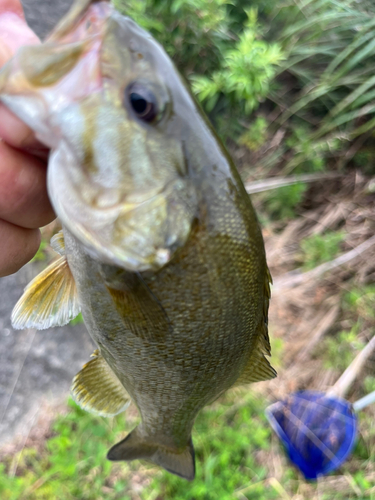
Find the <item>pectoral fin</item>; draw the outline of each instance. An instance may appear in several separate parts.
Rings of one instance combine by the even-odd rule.
[[[191,439],[187,446],[182,450],[178,451],[149,442],[148,443],[147,438],[139,436],[139,428],[136,428],[122,441],[118,443],[110,449],[107,455],[108,460],[119,461],[121,460],[128,461],[136,459],[144,459],[162,467],[168,471],[181,477],[189,480],[193,480],[195,476],[195,457],[193,445]]]
[[[154,295],[150,289],[146,284],[139,276],[133,273],[132,282],[127,276],[126,283],[132,287],[128,289],[120,289],[121,275],[117,276],[114,287],[112,282],[107,287],[115,306],[123,321],[127,329],[135,335],[144,339],[149,342],[164,342],[167,333],[172,331],[172,326],[166,313],[162,305]]]
[[[101,354],[96,350],[93,354],[93,359],[87,363],[79,373],[74,377],[71,389],[71,395],[73,399],[80,407],[89,412],[98,415],[106,417],[113,416],[125,410],[129,405],[131,400],[127,392]]]
[[[33,280],[29,284],[25,289],[23,294],[12,311],[11,319],[13,328],[17,329],[30,328],[45,329],[56,326],[62,326],[68,323],[78,315],[80,310],[75,282],[65,256],[63,256],[51,264]]]
[[[61,230],[53,236],[50,241],[50,243],[55,252],[62,256],[65,255],[65,247],[63,230]]]

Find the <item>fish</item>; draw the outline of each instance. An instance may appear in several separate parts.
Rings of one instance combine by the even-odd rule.
[[[33,130],[39,140],[50,148],[47,176],[48,194],[63,228],[50,241],[59,256],[27,286],[12,313],[12,327],[43,329],[67,324],[80,313],[97,348],[72,383],[71,398],[86,411],[109,418],[122,412],[133,402],[140,414],[140,423],[122,440],[110,449],[107,456],[112,461],[143,459],[187,480],[195,479],[195,463],[192,429],[198,412],[233,387],[276,377],[267,357],[271,354],[267,323],[271,278],[267,265],[262,234],[254,208],[230,156],[161,45],[130,18],[122,15],[107,1],[78,0],[42,44],[22,47],[0,71],[0,100]]]

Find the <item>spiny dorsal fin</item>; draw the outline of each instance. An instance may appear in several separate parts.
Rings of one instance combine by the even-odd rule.
[[[96,350],[93,354],[93,359],[86,364],[78,374],[74,377],[71,389],[71,394],[73,399],[80,407],[89,412],[98,415],[106,417],[114,416],[123,411],[127,408],[131,401],[129,395],[101,354]]]
[[[78,315],[80,310],[75,282],[65,256],[62,256],[50,265],[33,280],[29,284],[25,289],[23,294],[12,311],[11,319],[13,328],[18,329],[28,328],[45,329],[56,326],[62,326],[68,323]]]
[[[271,349],[268,332],[268,311],[271,292],[270,291],[270,283],[272,283],[272,278],[267,266],[264,287],[264,292],[263,315],[257,330],[258,339],[255,345],[252,353],[243,371],[233,386],[237,386],[270,379],[274,378],[277,374],[273,367],[270,364],[265,355],[271,355]]]
[[[65,246],[64,239],[63,230],[61,230],[53,236],[50,241],[50,243],[54,251],[58,253],[58,254],[62,256],[65,255]]]
[[[188,480],[193,480],[195,476],[195,454],[191,438],[187,446],[181,450],[175,450],[155,444],[140,436],[138,426],[123,440],[111,448],[107,455],[108,460],[117,461],[123,460],[128,461],[136,459],[144,459],[152,462],[162,467],[170,472]]]
[[[260,327],[262,333],[261,338],[261,348],[267,355],[271,355],[271,349],[268,332],[268,314],[269,304],[271,296],[270,284],[272,284],[272,277],[267,266],[266,271],[266,277],[264,285],[264,292],[263,315],[263,322]]]

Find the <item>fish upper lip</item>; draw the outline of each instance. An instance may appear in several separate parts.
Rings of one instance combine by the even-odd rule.
[[[112,204],[105,206],[92,205],[92,200],[87,200],[79,189],[75,189],[82,203],[87,204],[92,210],[101,212],[101,213],[118,209],[120,214],[127,213],[155,200],[159,196],[172,190],[176,182],[183,180],[184,179],[176,178],[168,181],[166,184],[148,191],[144,191],[144,194],[136,193],[124,194],[119,200]],[[100,194],[93,195],[93,199],[100,198]],[[100,193],[100,187],[98,184],[98,193]],[[139,197],[139,201],[132,199]]]

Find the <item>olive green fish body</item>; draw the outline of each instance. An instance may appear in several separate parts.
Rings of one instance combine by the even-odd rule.
[[[131,396],[141,413],[143,429],[151,439],[165,444],[167,438],[171,446],[179,448],[187,445],[195,416],[202,406],[213,400],[235,383],[245,367],[263,329],[267,275],[264,252],[259,250],[262,240],[254,212],[247,197],[230,176],[223,184],[223,196],[210,201],[210,208],[202,201],[202,213],[195,223],[188,241],[171,262],[155,274],[134,277],[123,271],[123,289],[111,289],[111,277],[105,279],[105,268],[87,255],[71,237],[65,236],[68,258],[77,286],[85,322],[104,356]],[[114,295],[120,296],[120,301],[113,301]],[[153,318],[152,305],[156,311]]]

